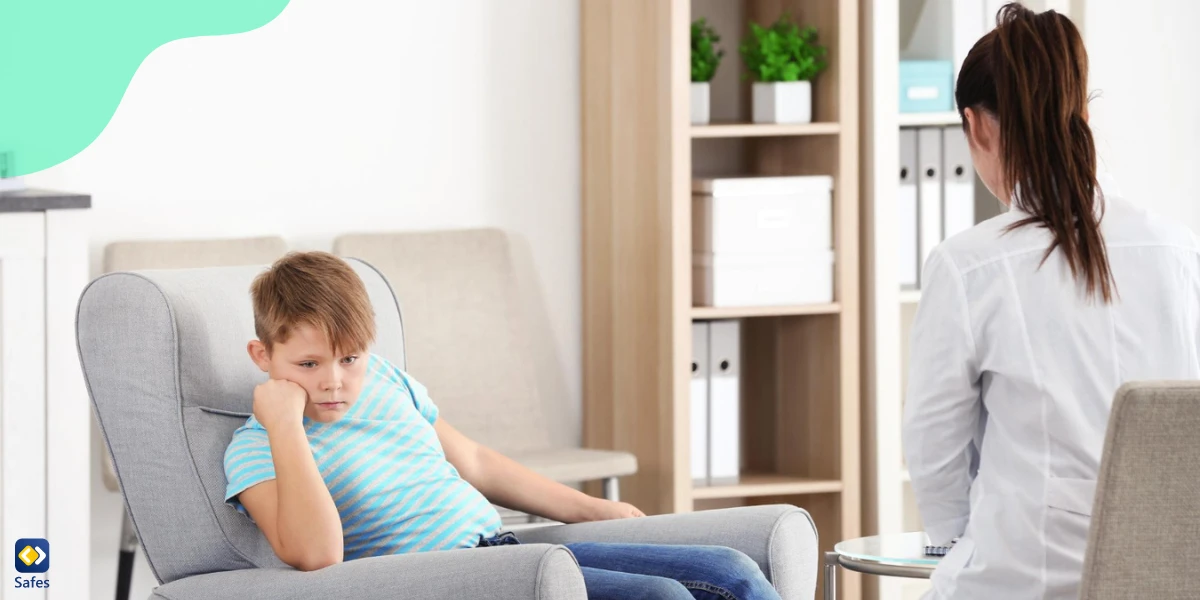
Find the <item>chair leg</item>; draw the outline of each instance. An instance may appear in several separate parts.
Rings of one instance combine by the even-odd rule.
[[[116,592],[115,600],[129,600],[133,565],[134,561],[134,552],[121,550],[119,554],[119,559]]]
[[[825,600],[835,600],[837,597],[836,587],[837,577],[837,567],[839,563],[839,555],[835,552],[825,552],[824,568],[825,582],[824,596]]]
[[[138,540],[127,511],[123,511],[123,517],[121,531],[116,591],[116,600],[128,600],[130,595],[131,581],[135,555],[138,545]]]
[[[615,502],[619,500],[619,486],[617,477],[611,477],[603,480],[603,494],[605,498]]]

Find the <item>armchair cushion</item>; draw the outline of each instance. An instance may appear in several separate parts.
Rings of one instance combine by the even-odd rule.
[[[152,598],[166,600],[328,600],[334,598],[345,600],[403,600],[487,598],[501,600],[586,600],[583,577],[572,554],[560,545],[531,544],[526,545],[385,556],[349,561],[311,572],[302,572],[286,568],[246,569],[192,576],[156,588]]]
[[[563,544],[575,542],[606,542],[726,546],[743,552],[756,562],[785,600],[814,598],[818,565],[818,540],[816,527],[807,511],[791,505],[772,505],[735,508],[670,515],[533,528],[520,531],[516,534],[523,543],[542,543]]]

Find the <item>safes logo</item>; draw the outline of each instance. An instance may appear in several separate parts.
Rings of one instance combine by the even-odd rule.
[[[46,573],[50,566],[50,546],[47,540],[38,538],[23,538],[17,540],[15,546],[15,568],[18,573],[33,573],[37,574]],[[28,577],[17,576],[14,580],[14,588],[49,588],[49,578]]]
[[[48,571],[50,565],[49,544],[47,540],[35,538],[23,538],[16,541],[16,568],[19,573],[44,573]]]

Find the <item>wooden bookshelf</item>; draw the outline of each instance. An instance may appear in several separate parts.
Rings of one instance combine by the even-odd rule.
[[[581,3],[582,56],[583,410],[585,446],[632,451],[639,459],[639,473],[622,481],[622,497],[653,515],[721,507],[783,502],[807,509],[817,525],[822,552],[840,540],[860,537],[860,293],[858,0],[591,0]],[[691,178],[714,170],[737,175],[828,175],[834,177],[834,302],[810,306],[722,308],[693,307],[691,291]],[[692,320],[742,319],[742,476],[735,486],[693,487],[690,469],[690,377]],[[829,67],[813,83],[813,124],[773,125],[751,123],[749,82],[743,82],[737,48],[751,21],[770,24],[784,12],[818,28],[821,43],[829,48]],[[692,126],[689,108],[690,22],[705,16],[719,31],[727,54],[712,84],[714,125]],[[840,571],[839,598],[860,598],[861,582],[858,574]]]

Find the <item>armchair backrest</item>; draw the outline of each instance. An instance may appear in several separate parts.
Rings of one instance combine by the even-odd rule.
[[[1200,585],[1200,577],[1194,569],[1200,561],[1200,548],[1195,535],[1200,528],[1200,502],[1196,499],[1200,486],[1200,416],[1200,382],[1138,382],[1124,385],[1116,394],[1108,426],[1095,495],[1080,597],[1086,600],[1183,597],[1191,595]]]
[[[475,440],[511,456],[551,447],[550,435],[536,383],[528,321],[522,311],[510,241],[506,233],[496,228],[343,235],[335,240],[334,251],[339,255],[360,258],[376,266],[394,286],[409,324],[406,330],[407,343],[413,354],[408,370],[427,387],[448,422]]]

